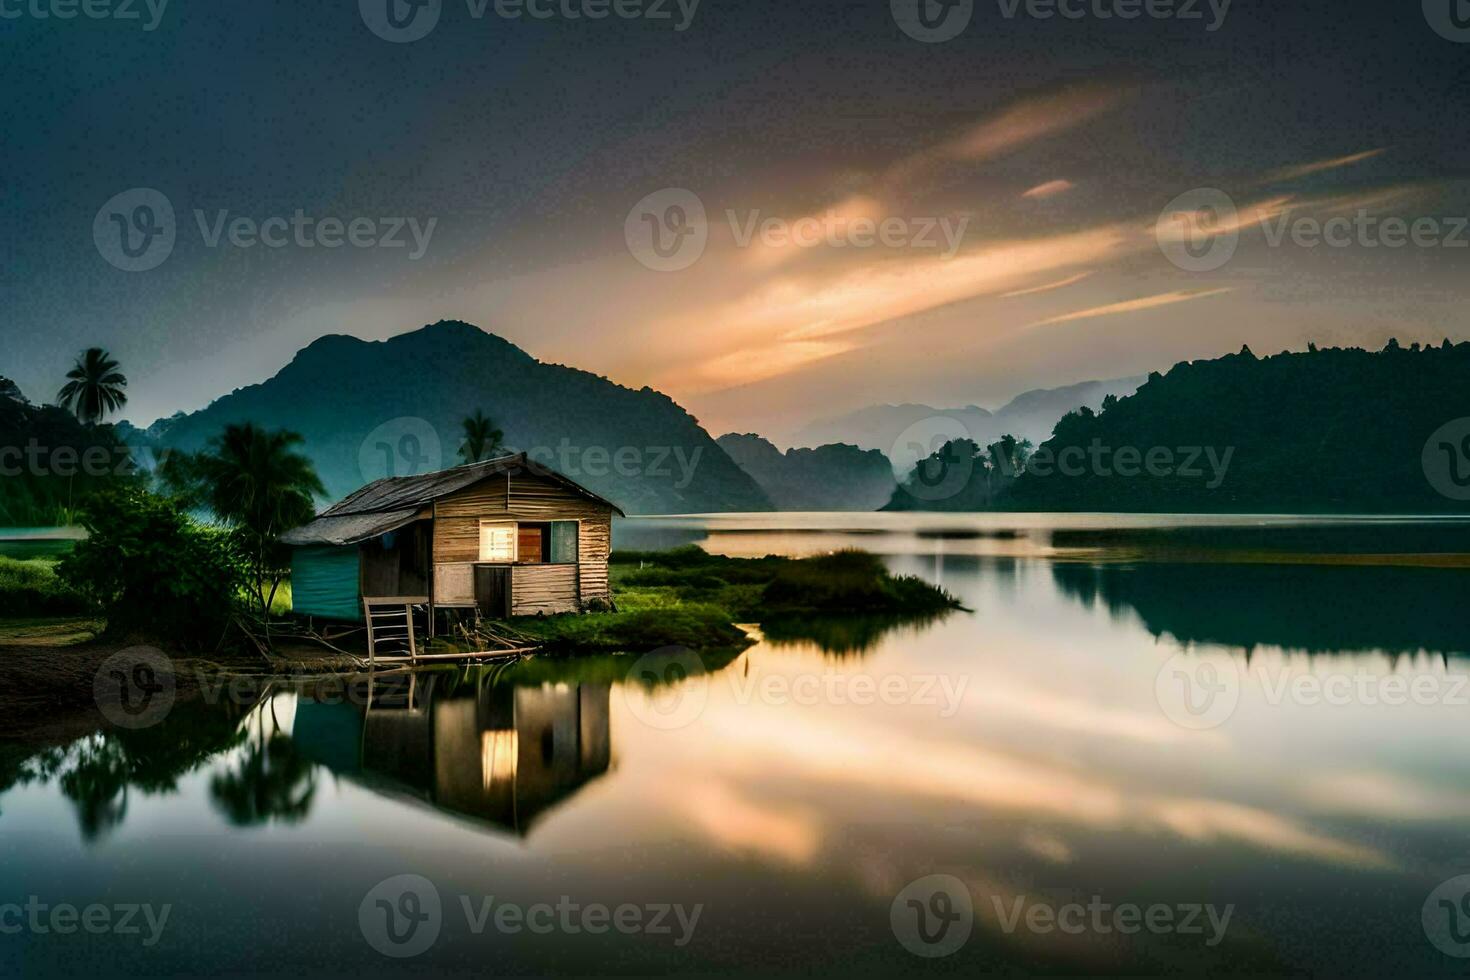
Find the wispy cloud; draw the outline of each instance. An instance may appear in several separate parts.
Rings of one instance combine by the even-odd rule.
[[[1075,184],[1065,179],[1055,179],[1032,187],[1021,194],[1022,198],[1029,199],[1046,199],[1062,194],[1075,188]]]
[[[1010,291],[999,294],[999,298],[1014,298],[1036,294],[1062,288],[1083,280],[1093,275],[1095,270],[1087,270],[1055,281],[1044,283],[1040,285]]]
[[[1135,312],[1222,294],[1231,291],[1231,287],[1220,287],[1212,289],[1192,290],[1177,290],[1161,294],[1093,307],[1041,320],[1028,325],[1034,327],[1057,324],[1095,317]]]
[[[1387,147],[1381,147],[1330,159],[1326,159],[1286,168],[1268,174],[1264,182],[1268,183],[1291,180],[1305,176],[1347,166],[1379,156],[1386,151]]]

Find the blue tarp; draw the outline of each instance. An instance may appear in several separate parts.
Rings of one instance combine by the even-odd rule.
[[[356,622],[363,618],[359,591],[359,551],[356,545],[343,546],[312,546],[294,548],[292,560],[292,599],[294,613]]]

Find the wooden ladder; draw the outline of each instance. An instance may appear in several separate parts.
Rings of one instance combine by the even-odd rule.
[[[383,659],[418,661],[413,624],[412,601],[401,597],[363,598],[364,614],[367,627],[370,666],[375,663],[379,653],[379,643],[392,647],[395,655]]]

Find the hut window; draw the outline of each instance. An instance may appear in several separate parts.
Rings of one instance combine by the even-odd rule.
[[[515,562],[517,557],[517,529],[514,523],[480,522],[479,560],[483,562]]]
[[[547,542],[546,525],[537,523],[522,523],[518,525],[517,560],[522,563],[544,563],[546,559],[544,551]]]
[[[576,564],[579,559],[578,545],[579,521],[556,521],[549,524],[550,536],[549,561],[560,564]]]

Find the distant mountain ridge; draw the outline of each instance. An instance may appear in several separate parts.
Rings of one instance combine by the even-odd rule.
[[[959,440],[943,447],[916,469],[888,509],[1215,513],[1464,514],[1470,507],[1470,342],[1452,346],[1447,339],[1440,347],[1401,347],[1393,340],[1381,351],[1346,348],[1285,352],[1260,359],[1247,348],[1226,357],[1178,363],[1165,374],[1154,373],[1134,395],[1106,401],[1100,413],[1086,407],[1066,416],[1034,451],[994,467]]]
[[[772,503],[751,478],[737,466],[692,416],[666,395],[647,387],[633,390],[586,371],[543,362],[503,339],[462,321],[443,321],[375,343],[343,335],[323,336],[304,348],[271,379],[224,395],[200,411],[159,421],[145,432],[158,448],[196,451],[228,423],[251,421],[268,428],[285,428],[300,432],[332,499],[339,499],[372,479],[456,466],[462,419],[482,409],[503,432],[506,448],[532,452],[535,458],[619,504],[630,514],[769,510]]]
[[[863,450],[849,444],[830,444],[811,449],[797,448],[782,452],[769,441],[753,433],[742,434],[728,433],[715,440],[743,470],[750,475],[780,510],[803,511],[874,511],[888,501],[896,488],[892,465],[885,455],[877,450]]]
[[[948,438],[967,437],[983,447],[1007,434],[1039,443],[1049,437],[1055,424],[1066,414],[1084,406],[1097,410],[1108,395],[1122,397],[1135,391],[1146,379],[1142,376],[1104,381],[1089,381],[1057,388],[1031,390],[1020,394],[995,411],[972,405],[956,408],[942,408],[916,403],[871,406],[804,426],[793,439],[797,445],[810,446],[843,442],[865,449],[877,449],[889,456],[897,473],[904,474],[919,460]]]

